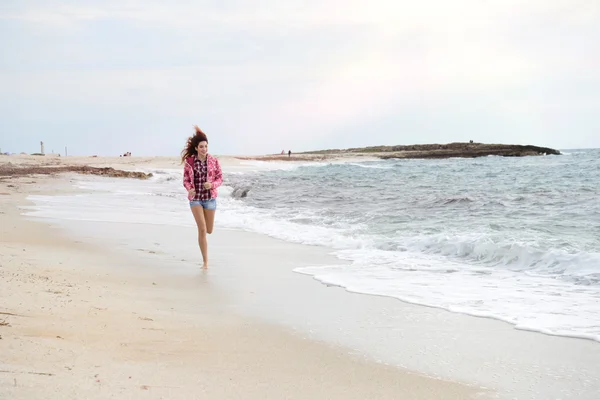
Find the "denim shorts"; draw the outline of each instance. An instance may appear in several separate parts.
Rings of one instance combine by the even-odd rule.
[[[190,207],[198,206],[202,206],[204,209],[211,210],[216,210],[217,206],[216,199],[212,198],[214,199],[195,201],[190,201]]]

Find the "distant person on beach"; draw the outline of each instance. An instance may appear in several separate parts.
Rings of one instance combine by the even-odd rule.
[[[291,157],[291,150],[289,150],[288,153],[288,157]]]
[[[208,153],[208,140],[206,134],[197,126],[195,126],[196,134],[188,138],[186,145],[181,154],[184,165],[183,184],[188,192],[188,199],[190,203],[190,207],[198,228],[198,241],[203,259],[203,269],[208,269],[208,255],[207,234],[213,233],[214,221],[217,205],[216,201],[217,195],[217,189],[222,183],[222,171],[218,160]]]

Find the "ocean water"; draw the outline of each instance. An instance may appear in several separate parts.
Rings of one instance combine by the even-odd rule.
[[[599,149],[587,150],[567,150],[560,156],[513,158],[490,157],[471,159],[421,160],[372,160],[360,162],[306,163],[283,162],[279,163],[244,162],[243,168],[225,174],[225,183],[220,192],[216,225],[261,233],[288,241],[332,248],[336,256],[346,262],[329,266],[308,265],[296,270],[326,284],[341,286],[352,292],[393,297],[408,302],[446,309],[455,312],[507,321],[517,328],[551,334],[600,340],[600,153]],[[180,170],[152,170],[154,178],[148,181],[119,180],[94,177],[81,178],[74,184],[86,190],[85,194],[62,196],[30,196],[36,205],[26,212],[33,216],[78,220],[161,224],[190,226],[194,224],[185,197]]]

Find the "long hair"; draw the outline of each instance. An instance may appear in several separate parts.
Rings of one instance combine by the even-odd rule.
[[[181,153],[182,162],[185,162],[186,158],[198,155],[197,154],[197,147],[200,142],[205,141],[208,143],[207,135],[196,125],[194,126],[196,133],[192,136],[188,138],[185,146]]]

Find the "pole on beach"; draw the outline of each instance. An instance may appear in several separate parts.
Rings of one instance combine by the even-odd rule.
[[[65,156],[68,156],[67,150],[67,146],[65,146]]]

